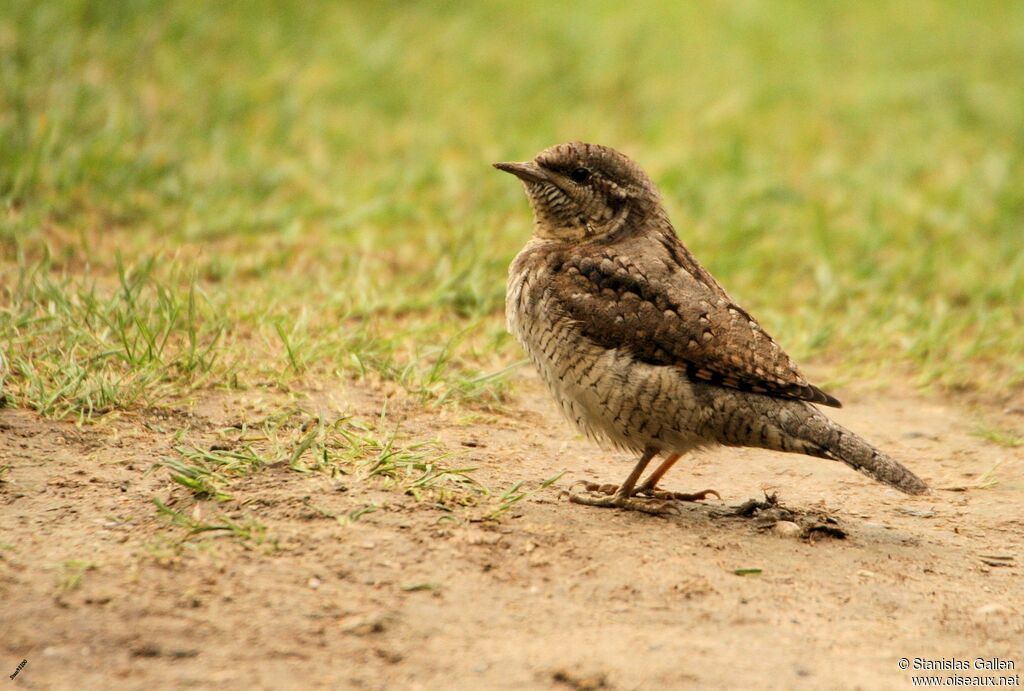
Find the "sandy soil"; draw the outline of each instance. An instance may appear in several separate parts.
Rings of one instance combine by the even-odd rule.
[[[470,522],[371,482],[267,468],[232,489],[238,509],[259,515],[274,543],[201,535],[182,541],[183,531],[157,514],[152,499],[188,496],[152,463],[168,454],[179,430],[201,443],[268,394],[208,394],[188,411],[126,415],[87,427],[42,420],[26,411],[0,410],[0,541],[0,658],[5,676],[27,661],[14,683],[26,688],[562,688],[656,689],[671,688],[910,688],[912,671],[899,670],[899,658],[1012,659],[1017,670],[963,674],[1020,674],[1024,661],[1024,449],[1000,446],[973,436],[975,414],[914,396],[847,391],[836,418],[906,461],[935,487],[967,484],[998,463],[998,486],[909,498],[828,461],[749,450],[718,450],[679,464],[665,484],[676,490],[718,489],[725,501],[688,505],[669,518],[571,505],[563,492],[577,478],[617,482],[629,471],[631,460],[576,439],[534,380],[525,375],[505,413],[431,412],[408,401],[390,405],[408,434],[439,437],[489,487],[506,487],[522,479],[530,489],[564,469],[565,477],[520,502],[498,522]],[[792,510],[805,535],[785,536],[766,519],[729,516],[727,507],[762,498],[766,488]],[[383,389],[355,387],[310,395],[310,406],[330,395],[368,416],[381,408]],[[370,503],[386,507],[345,525],[328,516]],[[1003,425],[1024,426],[1024,415],[992,411]],[[840,528],[845,539],[828,530],[806,531],[817,524]]]

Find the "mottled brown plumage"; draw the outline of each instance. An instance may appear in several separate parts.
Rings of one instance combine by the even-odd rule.
[[[569,419],[591,437],[642,454],[633,473],[614,495],[597,499],[573,495],[581,503],[651,509],[631,497],[639,491],[661,497],[654,485],[680,454],[708,444],[761,447],[840,460],[907,493],[922,493],[927,487],[913,473],[825,417],[809,403],[839,407],[839,401],[807,381],[781,347],[729,295],[678,239],[652,182],[636,164],[611,148],[572,142],[547,149],[530,162],[494,164],[524,181],[535,219],[534,236],[510,267],[506,309],[510,330],[520,340]],[[632,487],[650,460],[662,451],[670,456],[638,491]]]

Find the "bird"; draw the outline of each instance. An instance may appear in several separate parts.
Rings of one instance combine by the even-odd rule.
[[[511,263],[506,288],[506,326],[523,347],[564,414],[584,435],[600,444],[638,455],[636,465],[620,485],[583,482],[584,491],[570,491],[570,502],[662,514],[670,503],[720,497],[714,489],[693,493],[666,492],[657,487],[662,478],[684,454],[710,447],[755,447],[839,461],[911,496],[928,492],[928,486],[917,475],[851,431],[830,420],[817,406],[842,407],[838,399],[809,382],[779,345],[746,310],[739,305],[681,241],[666,212],[656,186],[639,165],[611,147],[571,141],[547,148],[530,161],[493,163],[494,167],[517,177],[523,183],[533,214],[533,235]],[[643,483],[639,481],[652,460],[660,455],[665,458]]]

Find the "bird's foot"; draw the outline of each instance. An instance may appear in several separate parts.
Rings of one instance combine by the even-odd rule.
[[[674,501],[694,502],[706,500],[710,494],[721,501],[721,496],[716,490],[708,489],[693,493],[682,493],[655,489],[639,488],[636,493],[645,496],[663,500]]]
[[[593,483],[581,483],[590,491],[597,491],[598,495],[570,491],[569,498],[570,502],[591,506],[609,508],[617,508],[638,511],[654,515],[663,516],[677,514],[679,510],[670,502],[632,496],[625,496],[616,492],[617,486],[611,485],[613,491],[607,492],[601,488],[610,486]],[[591,490],[591,485],[597,489]]]
[[[619,485],[615,484],[605,484],[586,481],[579,481],[573,484],[573,487],[582,485],[585,491],[607,495],[614,495],[619,490]]]
[[[636,497],[640,496],[669,501],[684,501],[688,502],[705,501],[710,494],[721,501],[721,496],[716,490],[708,489],[694,493],[685,493],[666,491],[643,485],[634,489],[631,496]],[[619,486],[614,484],[605,484],[582,481],[576,484],[582,485],[586,491],[609,495],[614,495],[618,492]]]

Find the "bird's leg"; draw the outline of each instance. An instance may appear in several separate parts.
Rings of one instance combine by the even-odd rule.
[[[694,493],[683,493],[659,490],[656,487],[661,478],[671,469],[681,456],[681,454],[676,453],[670,455],[652,472],[644,482],[632,490],[632,496],[642,495],[652,498],[675,501],[698,501],[705,500],[710,494],[721,500],[718,492],[712,489],[708,489]],[[598,492],[608,495],[616,494],[620,489],[618,485],[591,483],[583,483],[587,491]]]
[[[694,493],[683,493],[657,490],[656,487],[661,478],[669,471],[683,454],[675,453],[670,455],[655,469],[641,485],[634,490],[634,495],[639,494],[660,499],[680,501],[701,501],[706,499],[708,495],[712,495],[721,500],[721,496],[716,490],[708,489]]]
[[[671,469],[681,456],[683,454],[677,453],[673,453],[668,456],[648,477],[640,486],[636,488],[636,493],[645,494],[649,495],[654,492],[657,484],[664,475]]]
[[[636,498],[634,488],[641,475],[658,451],[653,448],[647,448],[634,468],[624,482],[612,494],[606,493],[602,496],[594,496],[570,492],[569,498],[571,502],[600,507],[613,507],[639,511],[659,515],[671,512],[671,508],[663,502],[651,502],[647,500]],[[591,483],[584,483],[590,490]]]

